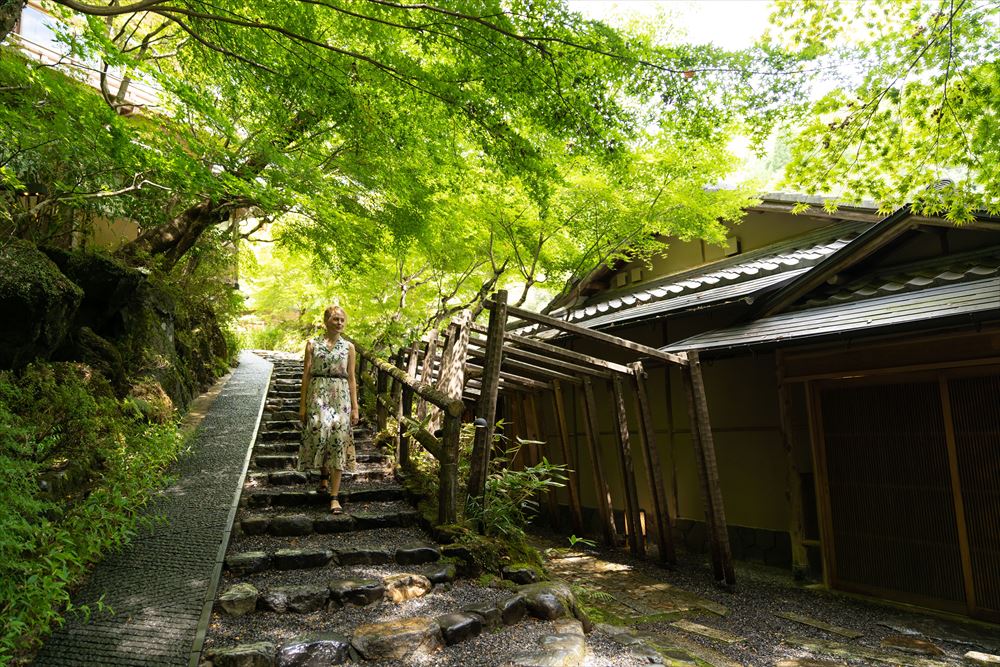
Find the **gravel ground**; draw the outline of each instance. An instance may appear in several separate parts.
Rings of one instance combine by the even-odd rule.
[[[746,638],[744,642],[729,645],[679,631],[667,621],[652,622],[634,626],[637,631],[669,638],[681,647],[704,647],[739,665],[771,667],[779,660],[814,656],[810,652],[781,643],[787,637],[811,638],[877,648],[885,637],[901,633],[883,624],[914,630],[926,625],[934,626],[934,630],[925,632],[947,655],[933,658],[945,664],[962,664],[962,655],[976,644],[989,652],[1000,650],[1000,629],[956,620],[943,620],[918,611],[847,596],[794,582],[790,572],[755,564],[737,563],[737,586],[734,592],[723,591],[713,583],[710,567],[704,555],[679,554],[680,563],[675,571],[668,571],[652,563],[630,559],[625,553],[611,551],[589,552],[605,560],[629,565],[632,571],[666,582],[683,590],[726,606],[730,610],[726,617],[705,613],[691,620]],[[796,612],[830,624],[862,632],[864,636],[855,642],[811,627],[776,617],[775,612]],[[836,659],[850,665],[871,665],[871,661]],[[947,641],[944,637],[959,638],[965,635],[974,636],[961,642]]]
[[[229,554],[256,550],[271,551],[287,548],[324,548],[328,549],[359,548],[394,550],[399,547],[432,543],[424,532],[415,526],[405,528],[385,528],[333,534],[319,534],[297,537],[253,536],[242,536],[233,540],[228,550]]]
[[[213,612],[206,648],[261,641],[270,641],[280,645],[302,635],[325,632],[335,632],[350,636],[358,625],[422,616],[432,617],[459,610],[470,605],[498,601],[510,595],[509,591],[480,587],[467,582],[458,582],[452,586],[437,586],[428,595],[398,604],[384,602],[362,607],[349,606],[304,614],[279,614],[259,612],[236,618]],[[479,663],[473,662],[448,663],[472,665]]]

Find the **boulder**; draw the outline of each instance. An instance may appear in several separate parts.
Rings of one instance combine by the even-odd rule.
[[[284,645],[278,651],[275,663],[276,667],[325,667],[329,665],[340,665],[350,661],[350,642],[344,636],[333,634],[323,634],[300,639]]]
[[[451,613],[439,616],[436,620],[441,629],[442,636],[446,644],[450,645],[462,642],[477,636],[482,632],[483,622],[480,616],[474,613]]]
[[[385,588],[385,597],[396,604],[411,599],[424,596],[431,590],[432,585],[428,578],[420,574],[408,573],[386,576],[383,581]]]
[[[426,653],[438,650],[444,645],[440,627],[435,619],[424,617],[414,617],[405,619],[359,626],[355,629],[351,644],[365,660],[383,660],[390,659],[401,660],[415,653]]]
[[[259,592],[254,586],[248,583],[239,583],[226,590],[218,599],[216,604],[222,611],[231,616],[238,617],[246,614],[256,609]]]
[[[568,585],[559,581],[541,582],[520,586],[517,590],[524,596],[529,614],[543,620],[552,620],[572,616],[576,605],[574,596]]]
[[[107,378],[119,396],[125,395],[126,388],[126,377],[125,366],[121,353],[115,345],[97,334],[88,327],[84,326],[69,335],[57,356],[80,361],[88,365],[98,371]]]
[[[228,648],[215,650],[210,656],[213,667],[271,667],[273,663],[275,654],[275,645],[269,642],[259,642],[250,644],[243,644]]]
[[[1000,665],[1000,656],[974,651],[969,651],[963,655],[966,662],[973,665],[985,666],[995,666]]]
[[[525,595],[517,594],[499,602],[496,606],[500,613],[503,624],[508,626],[513,625],[521,621],[527,614],[527,608]]]
[[[461,612],[474,614],[480,617],[483,628],[488,629],[493,629],[498,627],[502,624],[502,619],[500,611],[494,603],[488,602],[465,607]]]
[[[512,660],[512,664],[518,667],[575,667],[582,664],[586,656],[586,645],[582,626],[578,621],[571,619],[562,619],[554,624],[554,633],[539,638],[539,648],[529,652],[518,655]]]
[[[501,577],[519,585],[534,583],[540,580],[539,572],[535,567],[527,565],[509,565],[502,568]]]
[[[83,290],[62,273],[56,264],[29,242],[14,239],[0,248],[0,369],[19,369],[36,359],[48,359],[55,353],[70,331],[72,322],[83,298]]]
[[[385,588],[381,581],[375,580],[361,580],[349,579],[347,580],[338,580],[330,582],[329,589],[332,599],[340,605],[352,604],[359,606],[363,606],[377,602],[384,598]]]
[[[420,573],[427,577],[432,584],[436,585],[453,582],[457,575],[456,565],[450,563],[435,564],[423,569]]]
[[[263,594],[260,599],[261,606],[265,609],[279,613],[310,613],[324,607],[330,595],[329,591],[326,587],[303,585],[276,587]]]

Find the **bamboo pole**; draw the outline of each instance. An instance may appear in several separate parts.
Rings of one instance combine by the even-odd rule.
[[[618,450],[625,492],[625,520],[628,531],[628,543],[632,555],[640,557],[645,556],[645,541],[642,533],[635,472],[631,449],[631,442],[624,398],[623,382],[621,376],[615,376],[612,380],[612,394],[615,408],[613,412],[617,429]]]
[[[657,535],[659,560],[671,566],[676,565],[676,555],[671,528],[669,504],[664,484],[660,459],[656,441],[646,383],[646,372],[640,361],[630,365],[633,370],[633,385],[639,417],[641,438],[653,505],[653,522]]]
[[[597,408],[594,396],[592,380],[588,377],[583,377],[583,395],[586,417],[585,421],[588,447],[591,460],[594,480],[597,509],[601,520],[601,529],[604,542],[608,545],[614,546],[617,541],[617,534],[610,495],[602,468],[599,447],[599,428]]]
[[[506,312],[507,294],[506,290],[499,290],[493,298],[495,304],[490,313],[487,335],[486,357],[483,363],[483,373],[480,397],[477,405],[476,416],[485,420],[485,425],[478,427],[475,432],[467,490],[469,497],[482,498],[484,492],[495,429],[496,409],[499,387],[500,371],[503,355],[504,331],[507,317]]]
[[[541,425],[537,394],[533,393],[527,396],[528,422],[534,440],[541,442],[545,441]],[[549,516],[550,527],[554,530],[558,530],[560,526],[559,507],[555,488],[546,491],[544,500]],[[541,460],[537,445],[534,445],[534,460],[533,464],[537,465]]]
[[[554,383],[554,388],[550,395],[552,399],[558,432],[559,441],[563,460],[567,467],[567,486],[574,534],[582,535],[584,529],[583,525],[582,510],[579,494],[579,484],[576,461],[572,458],[569,443],[569,434],[562,386],[557,379]]]

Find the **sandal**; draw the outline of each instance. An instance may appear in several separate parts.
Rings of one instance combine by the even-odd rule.
[[[344,511],[338,500],[335,497],[330,503],[330,512],[333,514],[340,514]]]

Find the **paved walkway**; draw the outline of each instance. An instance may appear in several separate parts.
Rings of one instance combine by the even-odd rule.
[[[167,518],[136,539],[127,549],[102,561],[74,597],[73,605],[92,604],[102,596],[115,613],[95,613],[88,623],[73,617],[52,635],[35,659],[36,666],[188,665],[206,602],[214,597],[209,589],[221,557],[220,547],[227,536],[270,377],[271,364],[252,353],[243,352],[240,362],[200,425],[189,452],[170,470],[176,482],[155,497],[147,512]]]

